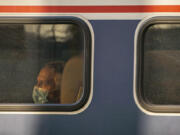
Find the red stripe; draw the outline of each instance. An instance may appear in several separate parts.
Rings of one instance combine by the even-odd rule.
[[[72,12],[79,13],[128,13],[133,12],[131,13],[140,12],[180,12],[180,5],[146,5],[136,6],[130,5],[132,6],[0,6],[0,12],[8,12],[13,13],[11,12],[26,13],[47,13],[45,12],[52,13],[56,13],[54,12],[61,13],[68,13]]]

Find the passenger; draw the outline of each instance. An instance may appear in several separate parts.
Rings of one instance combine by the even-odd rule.
[[[63,67],[63,63],[61,62],[57,62],[53,63],[50,63],[46,65],[41,69],[39,74],[37,78],[37,83],[34,87],[32,96],[33,98],[34,103],[42,104],[47,103],[59,103],[60,101],[60,92],[62,73]]]
[[[62,76],[61,93],[61,103],[64,104],[70,104],[74,103],[80,99],[82,95],[83,91],[83,80],[83,56],[81,55],[77,56],[75,56],[70,59],[69,60],[65,65],[64,70]]]
[[[58,103],[67,104],[75,103],[81,96],[82,86],[82,79],[83,61],[83,57],[79,55],[82,52],[83,48],[83,41],[81,38],[81,33],[77,26],[76,25],[66,24],[58,24],[53,26],[53,37],[55,42],[52,42],[52,44],[48,43],[41,43],[41,46],[42,44],[44,48],[43,48],[40,56],[47,58],[50,60],[55,60],[59,61],[60,60],[66,63],[65,70],[64,68],[63,75],[63,86],[59,85],[59,93],[58,97],[59,101]],[[36,87],[36,85],[34,89],[38,89],[39,90],[34,90],[35,95],[42,95],[43,99],[43,103],[47,103],[47,95],[49,90],[46,87],[46,90],[41,90],[41,87]],[[45,75],[44,79],[47,80],[46,78],[50,79],[50,75],[49,77],[47,77],[49,73],[53,76],[50,70],[46,71],[47,69],[45,68],[42,74],[46,74]],[[51,42],[50,38],[47,39],[49,40],[44,40],[44,42],[48,41]],[[33,98],[36,99],[33,101],[37,100],[37,98]],[[63,89],[62,91],[60,90]],[[63,94],[62,96],[60,95]],[[59,98],[61,97],[62,99]],[[39,98],[38,101],[39,103]]]

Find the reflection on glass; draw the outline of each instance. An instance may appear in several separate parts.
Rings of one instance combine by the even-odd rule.
[[[146,101],[147,102],[151,104],[160,104],[164,105],[170,104],[168,105],[175,104],[180,104],[180,37],[179,39],[180,33],[180,24],[157,24],[150,26],[147,30],[145,34],[143,45],[144,47],[144,51],[143,80],[143,94]]]
[[[51,103],[56,104],[71,104],[77,102],[82,95],[83,91],[83,85],[82,81],[83,75],[83,58],[84,60],[83,51],[84,46],[83,41],[83,35],[80,27],[74,24],[0,24],[0,72],[0,103],[34,103],[41,104],[45,103],[47,104]]]

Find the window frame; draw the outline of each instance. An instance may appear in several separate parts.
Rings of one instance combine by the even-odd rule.
[[[151,17],[144,20],[139,23],[136,30],[134,42],[135,46],[134,53],[134,99],[136,103],[140,110],[147,114],[154,115],[162,114],[163,115],[172,114],[176,114],[180,113],[180,104],[178,105],[159,105],[147,103],[143,94],[143,72],[144,58],[143,60],[144,52],[143,44],[145,33],[149,26],[157,24],[180,24],[180,17],[174,16],[154,16],[156,17]]]
[[[88,22],[85,20],[81,18],[73,16],[64,16],[44,17],[40,17],[37,16],[33,17],[1,17],[0,20],[0,24],[74,24],[79,26],[80,27],[83,34],[84,42],[84,59],[83,64],[84,62],[83,69],[84,69],[83,74],[83,78],[86,80],[83,80],[84,84],[83,83],[84,89],[83,95],[81,99],[75,103],[71,104],[33,104],[19,103],[21,104],[13,103],[0,103],[0,113],[17,113],[21,112],[30,113],[46,113],[50,114],[57,113],[61,113],[65,114],[67,112],[68,114],[82,109],[89,101],[91,97],[92,91],[92,57],[93,59],[92,53],[93,45],[92,47],[93,41],[92,31]]]

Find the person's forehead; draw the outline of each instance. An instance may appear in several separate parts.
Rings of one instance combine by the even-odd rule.
[[[40,71],[40,72],[38,76],[39,79],[44,80],[50,79],[54,78],[55,74],[55,70],[52,68],[46,67],[44,68]]]

